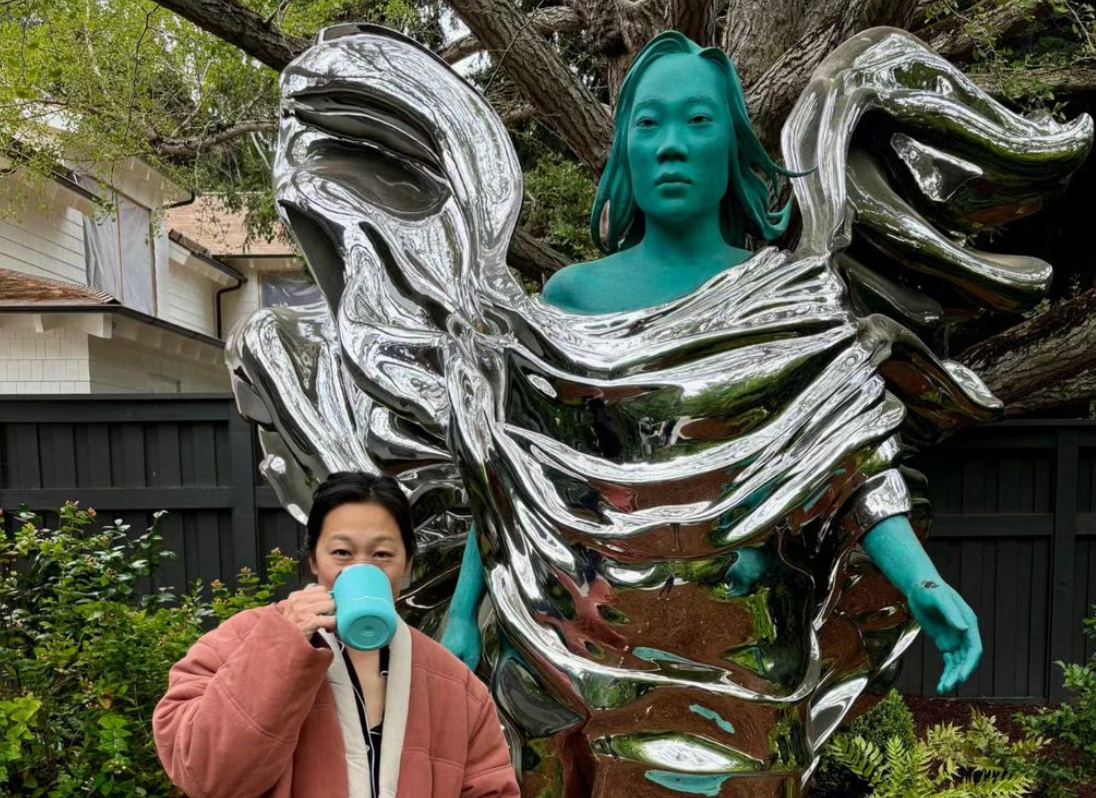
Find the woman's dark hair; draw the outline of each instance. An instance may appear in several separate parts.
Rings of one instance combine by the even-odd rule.
[[[314,492],[312,505],[307,522],[307,548],[309,556],[314,556],[324,522],[328,514],[341,505],[353,503],[376,504],[387,510],[397,523],[408,558],[415,556],[415,541],[410,504],[404,492],[397,481],[391,477],[344,471],[332,473]]]

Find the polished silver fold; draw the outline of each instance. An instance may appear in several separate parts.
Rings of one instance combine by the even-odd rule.
[[[342,26],[327,31],[283,72],[281,121],[274,178],[279,207],[326,299],[321,307],[260,311],[237,327],[229,344],[229,363],[240,411],[260,426],[265,473],[286,508],[303,519],[312,487],[332,470],[352,468],[398,475],[410,493],[424,545],[406,610],[424,629],[438,630],[470,517],[479,535],[493,608],[486,621],[488,665],[527,795],[795,795],[808,778],[820,746],[871,681],[889,674],[916,631],[899,596],[871,566],[856,544],[878,521],[905,512],[923,529],[927,514],[918,479],[900,466],[911,445],[934,441],[968,421],[992,417],[999,404],[972,371],[946,359],[947,326],[986,310],[1014,310],[1038,301],[1050,278],[1049,266],[1034,259],[977,252],[963,238],[1036,209],[1088,153],[1091,121],[1026,120],[1004,109],[908,33],[871,30],[839,48],[822,64],[784,128],[788,167],[815,172],[795,182],[804,229],[794,253],[767,247],[683,298],[646,310],[590,316],[569,314],[526,294],[503,259],[521,202],[521,170],[502,124],[483,97],[428,51],[395,33],[367,26]]]

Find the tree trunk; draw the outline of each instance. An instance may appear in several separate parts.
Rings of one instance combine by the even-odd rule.
[[[734,63],[744,85],[752,86],[770,66],[784,54],[801,34],[805,4],[796,0],[731,0],[726,13],[722,46]]]
[[[848,3],[837,0],[818,0],[803,17],[810,22],[806,30],[779,59],[768,68],[747,91],[747,104],[760,139],[770,149],[776,145],[782,125],[815,69],[832,50],[856,33],[882,24],[907,29],[917,13],[918,4],[910,0],[854,0]]]
[[[606,162],[613,137],[612,121],[588,89],[517,7],[507,0],[449,0],[449,4],[461,17],[491,56],[496,68],[502,68],[579,158],[598,175]]]
[[[1069,397],[1065,391],[1071,381],[1076,382],[1076,376],[1096,367],[1096,287],[1070,300],[1057,304],[1045,313],[989,338],[964,352],[958,359],[974,370],[1006,405],[1023,406],[1029,398],[1058,386],[1054,394],[1060,401],[1070,401],[1082,396]],[[1042,401],[1048,401],[1052,394],[1047,393]]]
[[[1096,369],[1091,369],[1077,375],[1013,401],[1006,406],[1005,413],[1008,417],[1024,416],[1036,412],[1046,412],[1082,401],[1096,399]]]
[[[654,36],[666,30],[677,30],[703,46],[717,45],[717,4],[712,0],[642,0],[638,3],[627,0],[594,0],[581,4],[588,19],[588,35],[596,51],[604,60],[605,80],[610,102],[615,104],[621,84],[635,56]]]
[[[237,47],[247,54],[279,72],[298,54],[307,47],[307,41],[286,36],[272,27],[262,16],[234,0],[156,0],[157,4],[177,14],[200,28]]]

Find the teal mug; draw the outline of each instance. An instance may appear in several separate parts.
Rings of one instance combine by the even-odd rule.
[[[332,592],[336,607],[337,630],[340,639],[348,646],[363,651],[380,649],[388,645],[395,634],[397,626],[397,618],[391,586],[387,576],[380,568],[366,563],[345,568],[336,579]]]

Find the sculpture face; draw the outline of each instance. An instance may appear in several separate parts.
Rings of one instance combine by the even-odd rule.
[[[636,203],[650,221],[674,224],[688,223],[710,213],[716,213],[728,187],[730,151],[733,129],[726,97],[725,82],[717,66],[706,59],[692,54],[671,54],[658,59],[643,74],[637,87],[632,115],[629,121],[627,155]]]

